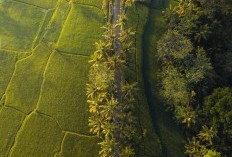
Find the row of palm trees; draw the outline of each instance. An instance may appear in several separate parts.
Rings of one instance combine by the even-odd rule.
[[[99,144],[101,148],[98,154],[103,157],[129,157],[135,155],[135,147],[140,138],[137,131],[138,126],[135,114],[135,108],[136,100],[134,94],[136,90],[136,83],[128,83],[122,73],[127,65],[128,56],[134,52],[133,45],[134,32],[133,32],[125,27],[125,23],[126,17],[123,13],[122,9],[125,9],[125,4],[130,1],[126,0],[122,1],[118,0],[105,0],[102,7],[105,8],[106,17],[109,18],[107,23],[104,27],[105,30],[103,36],[104,40],[96,43],[96,50],[89,61],[91,65],[89,76],[89,81],[87,85],[87,101],[89,105],[89,110],[90,114],[89,121],[90,131],[98,136],[102,140]],[[108,16],[112,14],[112,17]]]

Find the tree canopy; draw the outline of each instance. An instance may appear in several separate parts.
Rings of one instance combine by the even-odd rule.
[[[205,0],[179,0],[176,6],[168,8],[164,11],[164,18],[167,24],[167,30],[159,41],[157,47],[157,58],[161,68],[160,74],[161,88],[161,92],[166,102],[168,108],[171,108],[177,120],[188,127],[188,134],[191,139],[186,145],[186,153],[192,156],[214,156],[229,155],[231,148],[231,104],[231,88],[232,72],[231,68],[232,46],[232,21],[231,17],[232,13],[232,2],[228,0],[209,1]]]

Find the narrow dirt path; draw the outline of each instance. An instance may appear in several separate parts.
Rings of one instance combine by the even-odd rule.
[[[121,103],[122,102],[122,98],[121,81],[121,76],[119,66],[118,68],[116,64],[115,75],[115,81],[117,92],[117,97],[118,103]],[[120,0],[114,0],[113,9],[113,25],[116,25],[118,23],[120,14],[121,14],[121,7],[120,9],[121,4]],[[117,26],[114,31],[115,31],[115,36],[116,42],[120,37],[120,33],[121,31],[119,26]],[[117,42],[113,44],[115,45],[114,46],[116,55],[121,55],[119,54],[120,49],[120,45],[118,44],[121,44]]]
[[[121,78],[120,69],[116,63],[115,72],[115,76],[114,74],[115,80],[116,89],[117,91],[116,98],[118,102],[118,104],[122,103],[122,95]],[[118,23],[121,9],[120,6],[120,0],[114,0],[113,2],[113,6],[112,10],[113,14],[112,24],[115,26]],[[120,46],[118,42],[118,40],[120,36],[120,31],[121,31],[119,26],[116,26],[114,32],[115,30],[115,39],[116,39],[114,44],[115,54],[116,55],[120,55]],[[116,145],[114,149],[114,157],[119,157],[121,153],[120,150],[119,146]],[[115,117],[114,120],[115,123],[120,123],[120,119],[117,118],[117,115],[119,115],[121,111],[117,109],[114,112]],[[116,142],[120,142],[121,138],[120,137],[120,130],[117,130],[114,134]]]

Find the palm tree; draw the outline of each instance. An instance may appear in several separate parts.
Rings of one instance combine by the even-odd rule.
[[[124,19],[126,19],[124,14],[122,14],[123,4],[127,1],[123,0],[103,0],[103,7],[105,10],[108,17],[112,14],[112,19],[110,19],[105,27],[105,33],[103,34],[105,41],[96,42],[96,49],[89,62],[91,65],[89,77],[89,84],[87,84],[87,95],[90,115],[89,124],[91,128],[91,132],[95,134],[102,139],[101,146],[100,156],[110,156],[114,157],[129,156],[133,154],[133,148],[130,142],[135,133],[134,123],[135,121],[132,113],[134,100],[133,95],[134,85],[126,85],[124,88],[124,78],[121,76],[123,67],[126,63],[127,53],[132,45],[130,41],[130,31],[124,31],[125,27]]]
[[[217,132],[215,128],[214,127],[210,127],[210,129],[208,126],[204,125],[203,127],[202,125],[202,129],[198,135],[199,139],[202,139],[200,140],[204,141],[208,143],[208,145],[212,145],[213,144],[212,141],[215,136],[216,136]]]
[[[193,137],[191,141],[190,139],[188,142],[189,143],[185,145],[186,150],[185,153],[193,156],[194,157],[198,157],[202,156],[201,151],[201,147],[202,147],[200,143],[197,138]]]

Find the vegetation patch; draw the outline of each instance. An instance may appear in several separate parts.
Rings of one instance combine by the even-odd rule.
[[[94,136],[91,137],[85,136],[69,133],[67,133],[64,138],[62,146],[62,152],[56,155],[56,157],[92,157],[96,156],[97,153],[98,155],[99,147],[95,144],[99,142],[99,140]]]
[[[59,38],[61,32],[63,28],[65,22],[70,10],[70,6],[67,2],[66,0],[61,0],[57,5],[57,6],[51,19],[48,26],[47,26],[43,41],[45,41],[48,45],[53,46],[54,46]]]
[[[52,116],[59,123],[63,130],[72,131],[81,134],[88,134],[88,107],[85,103],[86,99],[85,90],[86,86],[85,86],[87,79],[87,74],[89,67],[87,63],[89,58],[88,57],[72,55],[64,54],[56,52],[52,55],[50,63],[47,68],[45,76],[45,81],[44,81],[38,105],[39,105],[39,111],[47,114]]]
[[[161,83],[160,92],[165,99],[165,102],[179,123],[186,127],[186,135],[191,138],[185,146],[186,150],[185,153],[190,156],[231,156],[231,145],[232,141],[231,134],[232,123],[227,121],[231,118],[231,83],[232,75],[231,64],[232,50],[231,46],[232,36],[232,21],[228,20],[232,13],[232,2],[228,0],[222,1],[210,1],[200,0],[190,1],[178,1],[176,6],[167,8],[164,13],[164,17],[167,23],[168,29],[159,41],[157,47],[157,57],[161,67],[160,76]]]
[[[46,15],[44,19],[43,24],[41,27],[39,32],[36,38],[33,43],[33,49],[39,44],[44,36],[44,35],[47,30],[48,24],[49,26],[49,21],[50,21],[52,16],[54,12],[54,10],[50,10],[46,12]]]
[[[41,114],[36,112],[32,112],[31,114],[27,116],[22,125],[16,137],[14,145],[9,155],[9,157],[20,157],[24,156],[31,157],[47,157],[54,156],[55,153],[59,151],[60,146],[59,146],[62,140],[63,135],[62,131],[55,121],[50,117]]]
[[[16,1],[25,3],[29,5],[37,6],[45,9],[50,9],[55,7],[57,3],[57,1],[60,1],[58,0],[14,0]]]
[[[17,55],[18,54],[9,52],[1,51],[0,52],[0,75],[1,73],[0,78],[0,97],[2,97],[5,92],[7,86],[13,73],[15,64],[17,59]]]
[[[102,4],[103,0],[73,0],[74,2],[85,5],[94,6],[99,8],[100,10],[102,8]]]
[[[3,1],[0,5],[0,26],[1,24],[0,31],[1,49],[13,50],[18,51],[27,51],[31,49],[32,48],[34,39],[35,39],[38,32],[43,23],[46,13],[42,10],[39,8],[20,3],[12,1]]]
[[[139,109],[138,113],[140,121],[141,127],[143,130],[145,135],[143,141],[144,139],[142,146],[141,144],[140,154],[159,156],[162,154],[162,148],[160,142],[159,136],[158,136],[156,131],[150,118],[149,109],[149,107],[146,98],[144,91],[143,93],[144,88],[142,74],[142,68],[143,40],[143,35],[144,31],[147,21],[149,13],[149,8],[145,5],[141,4],[137,4],[136,7],[132,7],[128,10],[127,14],[128,18],[128,23],[131,28],[132,26],[132,29],[136,30],[136,39],[135,37],[136,43],[136,52],[135,61],[134,63],[136,67],[136,78],[138,82],[139,88],[141,89],[138,93],[138,106],[135,106]]]
[[[43,78],[43,75],[47,61],[51,52],[51,51],[46,45],[42,44],[41,43],[34,51],[32,55],[28,57],[17,62],[16,65],[15,71],[9,84],[6,93],[6,104],[7,106],[11,106],[20,110],[24,112],[24,113],[28,113],[32,111],[35,107],[37,103],[40,92],[40,89]]]
[[[160,1],[152,1],[150,8],[149,16],[149,20],[145,28],[145,32],[143,38],[143,48],[144,52],[143,59],[143,66],[142,71],[144,78],[145,90],[148,101],[150,105],[150,112],[152,116],[154,125],[158,133],[162,147],[162,153],[168,156],[177,157],[185,156],[183,155],[185,139],[181,133],[179,128],[178,128],[176,123],[173,119],[171,114],[167,113],[161,98],[159,94],[160,87],[158,85],[158,78],[157,76],[160,69],[158,65],[156,56],[157,52],[157,43],[166,29],[166,25],[162,16],[162,8],[169,4],[174,2],[171,0],[166,2],[167,4]]]
[[[13,145],[14,139],[18,131],[25,116],[24,114],[14,109],[9,108],[4,106],[0,112],[0,124],[1,128],[0,141],[1,145],[0,146],[0,156],[3,157],[7,156],[9,152],[12,145]],[[12,118],[9,118],[10,117]],[[2,127],[3,126],[5,127]]]
[[[94,50],[94,43],[100,39],[104,29],[100,28],[105,24],[104,16],[103,12],[95,7],[82,5],[74,4],[72,7],[71,11],[66,22],[59,41],[58,42],[58,49],[63,52],[78,54],[85,55],[90,55]]]

